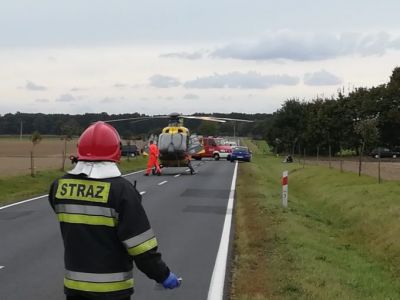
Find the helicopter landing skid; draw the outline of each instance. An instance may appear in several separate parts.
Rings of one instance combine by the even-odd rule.
[[[190,172],[190,175],[192,175],[196,174],[196,172],[190,163],[190,161],[186,166],[188,169],[189,170],[185,170]],[[154,166],[152,169],[152,174],[155,175],[161,175],[161,173],[157,173],[156,169]],[[160,169],[162,169],[166,167],[166,166],[160,164]],[[177,168],[181,168],[185,166],[180,166],[181,167],[177,167]],[[169,166],[168,168],[170,168]],[[173,168],[172,166],[171,168]]]

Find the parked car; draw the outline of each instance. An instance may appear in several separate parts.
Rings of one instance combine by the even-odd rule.
[[[236,160],[241,161],[245,161],[250,162],[251,160],[251,155],[252,157],[251,151],[249,151],[248,147],[241,146],[237,146],[232,148],[232,152],[229,157],[228,159],[232,162],[233,162]]]
[[[390,148],[381,147],[377,147],[370,152],[370,156],[374,158],[395,158],[399,156],[400,156],[400,152],[392,150],[388,149]]]
[[[121,155],[124,156],[130,156],[132,157],[140,155],[140,153],[137,146],[135,145],[123,145],[121,151]]]

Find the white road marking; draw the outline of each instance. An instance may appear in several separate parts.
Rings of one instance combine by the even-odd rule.
[[[0,270],[4,268],[4,266],[0,266]]]
[[[236,160],[235,167],[231,187],[225,218],[222,235],[214,268],[209,289],[207,300],[223,300],[226,267],[229,247],[229,242],[232,219],[232,216],[236,183],[238,163]]]
[[[3,206],[0,207],[0,210],[4,209],[21,204],[22,204],[36,200],[49,196],[48,195],[47,193],[46,195],[44,195],[32,198],[18,202],[11,204]],[[135,174],[140,173],[145,171],[146,170],[141,170],[139,171],[138,171],[122,175],[122,177],[124,177]]]
[[[163,181],[157,184],[160,185],[160,186],[168,182],[169,181]]]
[[[130,173],[122,175],[122,177],[124,177],[135,174],[140,173],[146,171],[144,170],[146,169],[142,170]]]
[[[178,174],[174,176],[175,178],[180,176],[182,174]]]
[[[0,210],[8,208],[14,206],[25,203],[40,199],[49,196],[47,195],[48,194],[37,197],[25,200],[15,203],[0,207]]]
[[[142,191],[141,193],[140,191],[140,195],[142,195],[146,193],[146,191]]]

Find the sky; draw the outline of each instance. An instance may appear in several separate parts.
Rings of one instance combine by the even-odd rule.
[[[400,1],[390,0],[377,1],[365,0],[301,0],[245,0],[155,0],[137,1],[73,0],[65,1],[43,0],[0,0],[0,114],[21,112],[28,113],[60,113],[77,114],[106,112],[112,114],[136,112],[149,115],[176,112],[187,114],[198,112],[210,113],[217,112],[272,113],[279,109],[285,100],[293,98],[309,101],[318,97],[335,97],[339,90],[347,93],[357,87],[371,87],[386,83],[395,67],[400,66]]]

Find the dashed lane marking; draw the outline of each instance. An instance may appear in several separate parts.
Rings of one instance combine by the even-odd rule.
[[[0,207],[0,210],[8,208],[14,206],[25,203],[40,199],[49,196],[47,195],[48,194],[37,197],[25,200],[15,203]]]
[[[0,266],[0,270],[6,267],[4,267],[4,266]]]
[[[182,174],[178,174],[174,176],[175,178],[180,176]]]
[[[142,191],[141,193],[140,191],[140,195],[142,195],[146,193],[146,191]]]
[[[160,186],[168,182],[169,181],[163,181],[157,184],[159,185]]]

